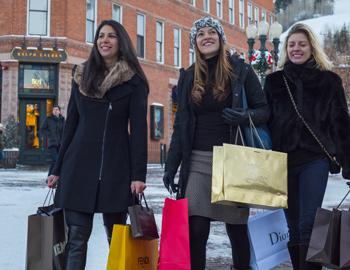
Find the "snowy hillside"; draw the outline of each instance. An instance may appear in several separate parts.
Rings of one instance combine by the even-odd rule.
[[[297,23],[304,23],[310,26],[318,35],[320,42],[323,43],[323,37],[327,32],[328,29],[332,30],[339,29],[345,24],[348,25],[350,24],[350,0],[335,0],[334,15],[325,16],[317,18],[300,21]],[[289,29],[281,35],[281,42],[282,44],[287,34]]]

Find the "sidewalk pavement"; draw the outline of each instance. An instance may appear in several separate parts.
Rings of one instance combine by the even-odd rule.
[[[0,170],[0,211],[2,215],[0,222],[0,251],[0,269],[13,270],[23,269],[25,262],[27,216],[34,213],[37,207],[41,205],[46,194],[47,190],[45,183],[47,170],[40,170],[24,167],[19,169]],[[207,269],[220,270],[228,270],[231,262],[230,245],[226,235],[224,225],[220,222],[212,222],[211,227],[211,233],[208,241],[207,250]],[[89,245],[87,264],[86,270],[94,270],[105,269],[105,265],[107,261],[108,249],[101,215],[96,215],[94,222],[94,226]],[[148,171],[146,195],[148,202],[154,211],[157,223],[161,230],[161,213],[164,199],[170,196],[163,186],[162,177],[162,168],[158,165],[148,165]],[[329,208],[336,206],[349,189],[340,175],[333,175],[329,178],[323,206]],[[292,269],[291,264],[287,262],[278,266],[273,270]],[[350,205],[350,197],[345,202],[343,207],[347,209]]]

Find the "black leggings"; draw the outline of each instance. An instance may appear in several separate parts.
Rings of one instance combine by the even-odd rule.
[[[191,266],[191,270],[204,270],[206,263],[206,246],[209,235],[210,229],[210,223],[211,219],[206,217],[196,216],[189,216],[190,238]],[[250,247],[249,242],[247,224],[226,224],[226,230],[231,243],[233,264],[236,269],[241,270],[249,269],[250,257]]]

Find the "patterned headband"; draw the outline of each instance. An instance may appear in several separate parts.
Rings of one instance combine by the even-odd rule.
[[[208,27],[213,27],[218,33],[221,37],[224,43],[226,43],[226,38],[223,27],[222,26],[219,21],[209,16],[206,16],[194,22],[190,32],[190,42],[194,49],[195,45],[195,41],[197,33],[201,28]]]

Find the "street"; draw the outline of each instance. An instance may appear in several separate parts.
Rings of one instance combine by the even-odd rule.
[[[24,268],[25,263],[27,219],[28,215],[35,213],[38,206],[41,206],[48,190],[44,182],[46,175],[46,171],[42,170],[32,170],[29,168],[20,168],[5,170],[0,168],[0,210],[1,214],[0,227],[0,269],[9,270],[16,270]],[[230,252],[230,245],[223,224],[219,222],[212,222],[211,232],[207,248],[207,269],[223,270],[229,269],[231,257]],[[107,261],[108,248],[101,215],[95,215],[94,226],[89,245],[86,270],[95,270],[104,269]],[[161,212],[164,200],[169,195],[163,186],[162,177],[162,169],[157,165],[149,165],[148,169],[147,188],[145,193],[148,203],[154,211],[159,229],[161,229]],[[331,208],[337,205],[348,190],[347,186],[340,176],[330,176],[323,207]],[[273,269],[292,269],[288,262]],[[345,202],[343,207],[349,207],[350,203],[350,197]]]

